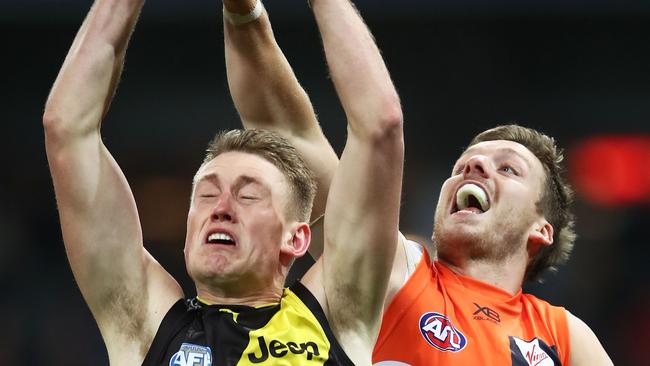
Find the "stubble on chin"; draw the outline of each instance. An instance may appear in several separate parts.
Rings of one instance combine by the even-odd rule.
[[[522,241],[525,242],[523,231],[515,228],[507,224],[496,225],[490,229],[482,230],[468,230],[461,227],[457,228],[445,228],[437,219],[434,225],[434,232],[433,239],[436,245],[438,252],[438,256],[443,259],[463,258],[467,260],[492,261],[501,261],[515,254],[521,249]]]

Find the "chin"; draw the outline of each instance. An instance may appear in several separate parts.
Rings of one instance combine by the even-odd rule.
[[[195,263],[191,270],[187,271],[193,279],[198,280],[212,282],[217,279],[228,277],[228,275],[232,270],[229,262],[224,257],[216,258],[201,258],[199,263]]]
[[[475,256],[478,252],[482,252],[486,245],[486,233],[474,225],[452,225],[445,227],[437,224],[434,228],[434,237],[438,250],[439,256],[443,258],[447,257],[462,256],[466,255]]]
[[[448,223],[434,226],[434,236],[437,243],[462,243],[482,241],[485,238],[486,234],[479,225],[463,223],[449,223]]]
[[[502,260],[518,252],[520,242],[519,237],[507,235],[495,235],[494,231],[486,232],[480,232],[476,230],[467,230],[467,228],[454,228],[454,230],[440,231],[435,233],[440,257],[447,258],[462,256],[472,259]]]

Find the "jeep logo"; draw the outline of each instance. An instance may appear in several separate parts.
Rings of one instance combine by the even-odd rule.
[[[288,342],[285,344],[277,340],[271,340],[268,346],[263,336],[258,337],[260,355],[253,352],[248,353],[248,358],[251,363],[261,363],[268,359],[269,355],[274,358],[282,358],[290,352],[297,355],[306,353],[306,360],[312,360],[314,356],[318,356],[320,355],[318,347],[314,342],[297,343],[293,342]]]

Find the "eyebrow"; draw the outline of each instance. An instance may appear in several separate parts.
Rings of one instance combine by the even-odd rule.
[[[195,176],[195,178],[193,184],[196,185],[204,181],[218,182],[219,180],[218,176],[216,174],[212,173],[201,176],[200,178]]]
[[[235,187],[240,188],[246,185],[251,184],[257,184],[265,188],[266,188],[266,185],[259,179],[255,177],[246,175],[242,175],[237,178],[234,185]]]
[[[234,185],[236,188],[240,188],[248,184],[257,184],[261,186],[266,188],[266,186],[259,178],[252,176],[247,175],[243,175],[236,178]],[[214,173],[210,173],[200,177],[200,178],[195,181],[195,185],[196,185],[204,181],[208,181],[218,183],[219,179],[218,175]]]
[[[502,147],[504,148],[500,148],[496,151],[503,152],[509,154],[513,154],[520,158],[526,163],[528,167],[531,167],[532,165],[529,159],[514,149],[509,147]]]

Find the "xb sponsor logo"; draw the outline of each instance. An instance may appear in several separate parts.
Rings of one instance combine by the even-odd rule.
[[[421,333],[425,340],[432,346],[442,351],[459,352],[467,345],[467,339],[459,330],[455,328],[450,320],[445,316],[439,313],[433,312],[426,313],[420,318],[419,325]]]
[[[477,309],[473,314],[473,319],[478,320],[490,320],[497,324],[500,324],[500,317],[498,313],[488,307],[483,307],[476,303],[473,303]]]
[[[205,346],[201,346],[189,343],[183,343],[179,351],[174,354],[170,359],[169,366],[212,366],[212,358],[211,349]]]

